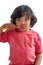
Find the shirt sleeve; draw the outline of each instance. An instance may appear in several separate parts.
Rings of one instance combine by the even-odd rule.
[[[0,42],[4,42],[2,43],[8,42],[8,33],[7,32],[3,32],[0,36]]]
[[[35,53],[37,54],[38,53],[42,53],[42,42],[40,37],[38,33],[36,38],[38,38],[34,41],[36,42],[35,47]]]

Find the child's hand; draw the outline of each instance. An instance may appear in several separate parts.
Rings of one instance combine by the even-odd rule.
[[[5,30],[15,30],[16,27],[15,24],[9,23],[7,23],[5,24],[0,27],[0,34]]]
[[[7,23],[1,26],[3,27],[1,27],[4,31],[4,29],[9,30],[15,30],[16,27],[15,24],[9,23]]]

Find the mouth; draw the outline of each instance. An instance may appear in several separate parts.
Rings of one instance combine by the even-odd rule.
[[[24,29],[27,27],[23,25],[19,27],[21,28],[20,29],[24,30]]]

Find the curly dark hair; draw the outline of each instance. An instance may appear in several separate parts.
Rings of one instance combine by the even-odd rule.
[[[22,6],[18,6],[13,12],[11,16],[11,21],[10,22],[16,25],[16,21],[15,20],[16,18],[20,18],[25,15],[31,18],[30,27],[33,27],[34,25],[37,21],[37,19],[32,10],[29,6],[25,5],[20,5]]]

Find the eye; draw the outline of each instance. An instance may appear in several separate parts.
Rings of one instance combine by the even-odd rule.
[[[28,20],[32,18],[30,16],[26,17],[28,18]]]
[[[20,21],[20,18],[17,18],[16,21]]]
[[[29,18],[25,18],[25,21],[29,20],[27,19]]]

